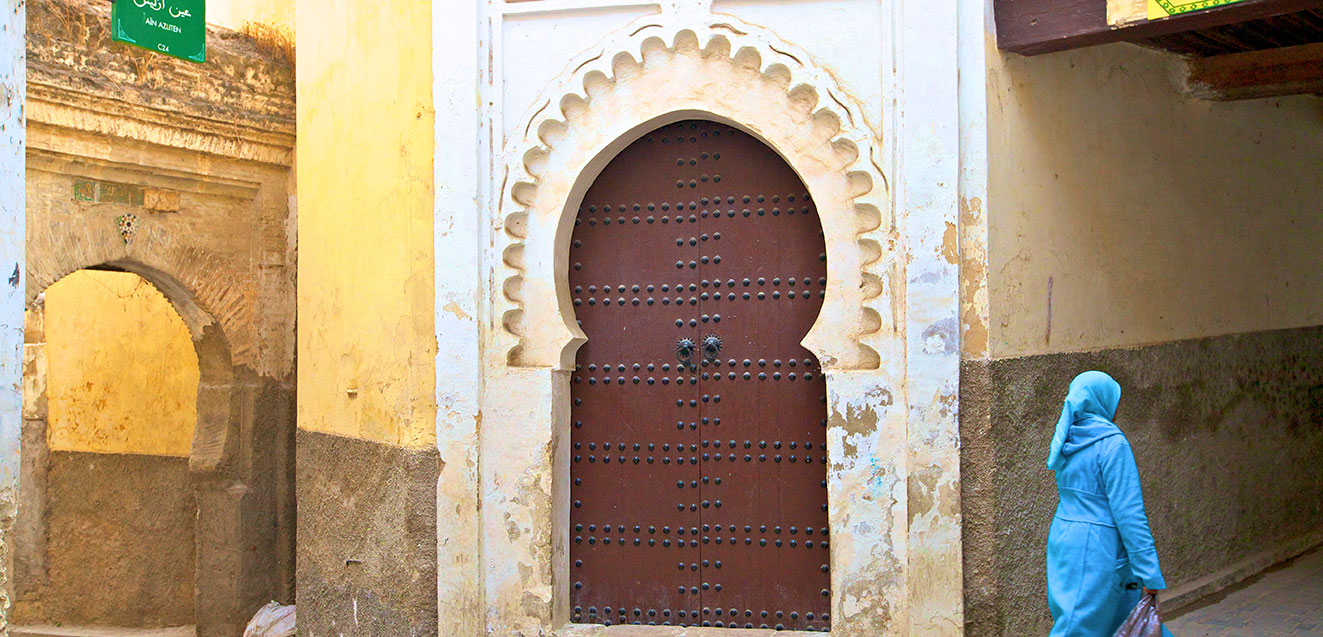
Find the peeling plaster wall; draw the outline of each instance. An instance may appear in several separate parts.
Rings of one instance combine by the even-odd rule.
[[[459,201],[465,191],[438,197],[438,269],[444,243],[464,259],[474,241],[483,252],[476,321],[481,333],[481,380],[438,368],[437,375],[456,382],[442,391],[437,443],[445,461],[438,493],[440,630],[446,634],[594,634],[598,628],[567,625],[567,363],[580,336],[558,311],[559,212],[574,203],[609,158],[642,131],[685,117],[717,117],[761,136],[798,171],[819,204],[829,254],[828,305],[806,342],[828,366],[830,516],[832,529],[834,635],[947,634],[962,625],[957,394],[961,335],[958,273],[960,199],[982,200],[982,79],[976,72],[965,85],[957,64],[981,59],[985,28],[982,2],[964,2],[960,12],[912,11],[881,1],[668,0],[658,1],[487,4],[479,7],[478,233],[466,238],[467,219],[442,226],[443,206]],[[438,94],[438,185],[471,178],[463,147],[469,120],[457,113],[444,121]],[[464,25],[437,21],[434,47],[461,58],[441,79],[463,92],[466,67]],[[463,267],[437,279],[437,300],[454,293],[453,318],[467,312]],[[438,336],[444,345],[467,332],[438,308]],[[438,362],[468,361],[469,349],[444,352]],[[680,634],[657,626],[639,634]],[[481,401],[475,415],[470,401],[475,386]],[[476,496],[463,485],[474,478],[480,486]],[[722,632],[688,629],[685,635]]]
[[[482,256],[478,229],[484,224],[478,205],[483,169],[479,162],[481,110],[474,108],[480,80],[478,3],[436,3],[432,6],[433,54],[433,96],[435,111],[435,227],[436,337],[439,344],[435,365],[438,412],[435,427],[440,469],[434,491],[436,511],[436,594],[440,635],[480,635],[483,631],[481,556],[479,510],[479,467],[478,442],[483,420],[481,404],[482,366],[480,351],[479,314]]]
[[[297,182],[299,194],[298,383],[299,597],[301,634],[435,635],[436,631],[437,485],[437,292],[434,282],[434,137],[432,3],[407,0],[366,3],[347,0],[299,0],[294,8],[299,50]]]
[[[0,5],[0,229],[0,269],[14,273],[0,288],[0,633],[8,630],[13,584],[10,577],[14,517],[18,494],[22,421],[21,388],[25,267],[25,211],[24,160],[26,153],[26,136],[24,106],[26,99],[26,74],[24,34],[26,30],[25,2],[21,0],[4,0]]]

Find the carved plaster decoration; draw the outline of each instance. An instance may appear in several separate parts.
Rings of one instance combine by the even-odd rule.
[[[696,15],[701,17],[711,13],[711,8],[712,0],[663,0],[660,4],[661,10],[665,13],[676,14],[678,13]]]
[[[545,89],[507,146],[496,233],[503,262],[496,276],[503,284],[495,309],[504,329],[497,334],[499,350],[510,366],[570,369],[584,336],[576,325],[568,291],[567,258],[573,221],[583,195],[612,156],[640,136],[664,124],[688,118],[710,118],[746,130],[773,148],[799,173],[817,203],[827,245],[828,287],[820,317],[803,342],[829,370],[874,369],[895,346],[899,291],[891,288],[904,280],[896,224],[889,207],[886,179],[879,165],[880,135],[868,126],[858,102],[802,50],[758,26],[709,11],[709,0],[675,0],[665,3],[663,14],[638,20],[574,60],[569,70]]]

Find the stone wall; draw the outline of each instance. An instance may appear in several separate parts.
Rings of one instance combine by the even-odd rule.
[[[194,504],[195,606],[200,635],[235,635],[257,607],[272,599],[291,602],[294,594],[294,300],[296,243],[293,225],[294,76],[285,54],[251,38],[215,26],[208,29],[208,63],[198,65],[110,41],[108,4],[83,0],[28,3],[27,196],[27,298],[30,304],[48,286],[77,269],[99,267],[127,270],[146,278],[167,297],[187,326],[199,361],[198,422],[183,475]]]
[[[462,343],[439,342],[435,329],[433,201],[435,152],[444,147],[454,154],[439,161],[451,161],[465,152],[456,146],[434,146],[431,1],[389,0],[369,4],[350,0],[299,0],[295,13],[298,41],[299,213],[298,460],[300,632],[309,635],[437,635],[437,413],[436,360],[438,349]],[[454,97],[474,108],[472,89]],[[438,15],[449,14],[450,5],[436,1]]]
[[[1168,610],[1174,610],[1234,581],[1269,565],[1323,539],[1323,475],[1317,469],[1323,446],[1323,326],[1189,340],[1144,347],[1006,358],[987,363],[966,361],[962,374],[962,460],[968,635],[1037,634],[1052,624],[1047,611],[1044,566],[1047,532],[1057,501],[1053,474],[1043,466],[1066,385],[1079,372],[1096,368],[1114,376],[1123,388],[1116,421],[1133,444],[1145,492],[1146,506],[1169,591]]]
[[[22,600],[15,617],[17,623],[150,627],[186,625],[194,623],[194,586],[196,502],[188,478],[187,459],[158,456],[53,451],[50,456],[47,524],[49,528],[45,585]]]
[[[300,633],[313,637],[345,634],[402,637],[431,637],[437,635],[436,559],[437,527],[436,479],[438,463],[435,449],[402,449],[397,446],[318,432],[298,432],[299,561],[298,566]]]

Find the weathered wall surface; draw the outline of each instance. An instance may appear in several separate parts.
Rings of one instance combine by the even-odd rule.
[[[18,624],[88,623],[148,626],[192,624],[196,505],[186,467],[197,414],[198,362],[188,330],[167,299],[148,282],[132,273],[79,271],[48,287],[42,303],[30,310],[26,337],[24,463],[15,564],[19,575],[14,616]],[[123,587],[105,587],[110,581],[123,582]]]
[[[24,236],[25,220],[24,158],[26,147],[25,116],[23,106],[26,100],[24,41],[26,16],[24,0],[6,0],[0,3],[0,229],[0,269],[12,273],[7,286],[0,285],[0,325],[6,326],[0,333],[0,632],[6,631],[9,624],[14,519],[19,486],[22,421],[21,386],[23,336],[24,282],[26,276]]]
[[[166,298],[147,281],[132,273],[79,271],[56,283],[46,290],[44,315],[48,413],[48,439],[51,450],[188,457],[197,415],[198,362],[188,330]]]
[[[1096,368],[1114,375],[1124,388],[1117,421],[1135,446],[1152,525],[1168,584],[1167,610],[1175,610],[1323,539],[1323,484],[1311,467],[1323,453],[1323,401],[1317,369],[1323,356],[1323,276],[1317,267],[1317,245],[1323,236],[1323,162],[1323,102],[1309,97],[1213,104],[1186,99],[1173,81],[1180,62],[1175,58],[1124,44],[1031,58],[988,53],[989,188],[987,202],[963,202],[966,345],[961,377],[961,425],[967,630],[973,635],[1034,634],[1050,626],[1044,587],[1045,539],[1057,500],[1052,473],[1044,468],[1046,450],[1067,384],[1079,372]],[[978,325],[981,312],[989,316],[987,348],[977,347]],[[986,231],[986,259],[977,238]],[[976,296],[986,286],[987,302]]]
[[[237,30],[244,26],[244,22],[253,22],[276,26],[292,30],[294,26],[294,0],[212,0],[206,4],[207,22],[228,28]]]
[[[298,179],[300,193],[299,356],[307,364],[300,376],[299,428],[418,448],[434,443],[433,359],[436,349],[433,327],[432,236],[432,136],[430,3],[400,2],[362,6],[349,2],[299,4],[299,116]]]
[[[298,462],[300,515],[298,572],[300,605],[315,610],[300,613],[300,632],[314,636],[341,634],[410,635],[436,633],[436,428],[433,250],[433,139],[431,2],[399,0],[371,4],[340,0],[297,2],[298,84],[299,293]],[[397,508],[404,493],[413,495],[425,488],[431,507]]]
[[[15,610],[15,623],[151,627],[193,624],[196,502],[189,482],[187,459],[133,454],[108,454],[53,451],[50,457],[47,524],[49,529],[46,584],[36,594],[23,598]]]
[[[316,432],[299,431],[298,443],[300,534],[299,609],[301,634],[312,636],[359,635],[426,637],[438,636],[436,586],[438,567],[436,558],[437,508],[435,479],[437,459],[436,449],[410,449]]]
[[[1323,269],[1317,268],[1317,247],[1323,240],[1323,163],[1323,101],[1309,96],[1212,104],[1184,97],[1172,80],[1181,69],[1179,58],[1129,45],[1116,45],[1030,58],[998,53],[989,56],[989,264],[992,356],[1003,357],[1134,345],[1323,323]]]
[[[27,156],[27,210],[28,278],[23,287],[30,303],[51,284],[78,269],[106,264],[142,275],[168,298],[188,329],[198,360],[197,421],[184,474],[194,497],[196,572],[194,603],[200,636],[238,633],[254,609],[271,599],[292,600],[294,515],[293,489],[294,241],[289,177],[294,141],[293,75],[284,57],[235,32],[213,28],[208,31],[209,63],[202,66],[109,42],[108,4],[70,0],[29,5],[27,116],[31,133]]]
[[[967,374],[985,373],[990,381],[991,429],[985,435],[993,451],[979,459],[994,468],[976,508],[966,509],[966,519],[996,530],[967,540],[967,553],[988,556],[977,591],[970,589],[971,635],[1033,634],[1049,626],[1043,568],[1047,531],[1058,500],[1051,474],[1043,467],[1064,384],[1079,371],[1098,368],[1114,376],[1124,389],[1116,421],[1133,444],[1143,483],[1147,509],[1166,580],[1178,604],[1210,577],[1312,533],[1315,542],[1323,539],[1323,476],[1317,469],[1323,443],[1323,328],[1315,327],[1195,339],[1148,347],[1043,355],[997,360],[985,371],[966,366]]]

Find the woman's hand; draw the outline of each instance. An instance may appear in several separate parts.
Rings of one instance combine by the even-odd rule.
[[[1162,614],[1160,601],[1158,595],[1159,591],[1150,589],[1146,587],[1142,587],[1143,592],[1147,595],[1153,595],[1154,609],[1159,617],[1159,621],[1161,621]]]

